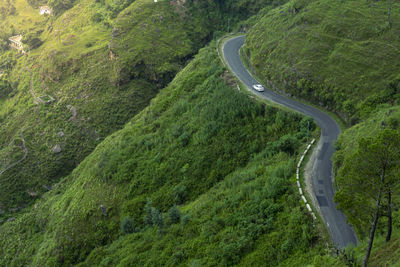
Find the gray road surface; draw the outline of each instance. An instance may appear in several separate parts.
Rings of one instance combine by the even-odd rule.
[[[252,90],[258,97],[264,98],[309,116],[313,118],[322,131],[319,143],[320,148],[316,158],[317,162],[313,171],[311,178],[313,192],[320,207],[321,214],[327,225],[330,234],[334,244],[341,248],[345,247],[349,244],[357,244],[357,238],[351,226],[346,223],[345,215],[340,211],[336,209],[336,205],[333,200],[334,192],[332,181],[332,163],[331,158],[334,152],[333,144],[340,133],[340,128],[334,119],[325,113],[317,109],[295,101],[284,96],[282,96],[266,88],[264,92],[259,92]],[[223,55],[226,62],[230,68],[235,74],[247,87],[252,88],[253,84],[260,83],[252,77],[242,63],[239,54],[239,49],[244,43],[244,35],[230,39],[223,45]]]

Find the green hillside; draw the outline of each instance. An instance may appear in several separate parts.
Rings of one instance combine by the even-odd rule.
[[[40,16],[38,7],[45,1],[3,0],[0,4],[0,10],[13,7],[13,12],[6,10],[0,22],[0,154],[2,158],[0,163],[0,215],[6,213],[5,219],[30,204],[60,179],[68,174],[108,135],[121,128],[133,116],[142,110],[157,93],[170,82],[178,71],[182,69],[199,49],[212,38],[214,31],[225,28],[225,19],[236,4],[222,8],[213,3],[193,3],[143,0],[131,1],[94,1],[90,0],[68,1],[48,1],[53,8],[53,15]],[[22,55],[8,46],[8,38],[19,34],[23,36],[22,41],[26,54]],[[254,7],[243,11],[243,17],[255,12]],[[265,1],[256,1],[258,7]]]
[[[353,252],[356,260],[360,265],[367,247],[373,216],[366,211],[374,207],[373,203],[361,198],[356,199],[354,190],[345,191],[344,187],[348,185],[346,173],[356,161],[354,152],[359,148],[359,143],[366,138],[374,138],[382,133],[384,129],[400,130],[399,98],[400,94],[399,75],[400,71],[399,56],[400,4],[394,1],[326,1],[322,0],[312,1],[293,0],[275,10],[266,9],[247,22],[252,26],[247,36],[242,55],[259,78],[276,90],[296,98],[306,100],[336,113],[350,125],[354,125],[343,132],[336,146],[335,163],[336,185],[338,207],[343,210],[351,224],[355,226],[358,237],[361,243]],[[393,194],[393,236],[391,242],[385,243],[386,228],[388,221],[386,213],[386,202],[382,201],[382,216],[379,221],[376,234],[376,240],[372,250],[370,266],[397,266],[399,257],[398,246],[399,213],[398,209],[399,197],[397,193],[399,188],[395,187]]]
[[[342,266],[353,266],[361,261],[367,245],[370,219],[362,208],[372,203],[353,203],[351,196],[343,197],[344,166],[350,166],[361,139],[378,136],[384,129],[400,130],[399,56],[400,4],[394,1],[260,0],[219,1],[151,0],[0,0],[0,266]],[[310,125],[314,137],[320,134],[309,118],[271,106],[249,95],[222,65],[216,51],[216,40],[226,31],[248,31],[242,55],[258,78],[277,90],[313,103],[336,113],[350,125],[338,139],[334,161],[335,183],[339,205],[355,228],[361,243],[358,247],[337,251],[328,239],[325,227],[311,218],[299,196],[295,176],[296,165],[306,145]],[[370,261],[370,266],[396,266],[400,258],[398,251],[400,220],[398,206],[400,196],[393,195],[393,235],[390,242],[385,242],[387,217],[380,219]],[[20,34],[25,54],[9,47],[9,38]],[[39,5],[51,6],[53,15],[39,15]]]
[[[280,90],[284,91],[290,95],[306,99],[337,113],[348,122],[353,124],[367,117],[381,103],[399,103],[399,77],[400,62],[399,53],[400,41],[398,37],[400,28],[400,4],[395,1],[327,1],[321,0],[315,1],[293,0],[279,8],[258,17],[247,36],[244,52],[249,58],[258,76],[265,81],[270,81]],[[391,3],[391,26],[388,21],[388,3]]]
[[[3,224],[0,234],[0,256],[3,265],[67,265],[80,263],[84,266],[138,265],[173,265],[200,264],[208,266],[239,264],[286,263],[309,263],[327,254],[323,241],[296,192],[294,171],[297,151],[305,140],[307,119],[255,102],[226,84],[227,74],[221,67],[213,44],[200,53],[146,108],[121,130],[108,137],[69,175],[25,213],[14,221]],[[120,229],[126,215],[132,218],[132,230]],[[170,215],[172,205],[177,205],[181,219]],[[17,256],[12,251],[19,251]]]
[[[376,136],[384,129],[392,129],[400,131],[400,106],[392,107],[387,106],[382,108],[372,116],[364,121],[346,130],[340,137],[336,145],[337,151],[334,157],[334,170],[337,177],[336,182],[336,186],[339,192],[336,196],[339,205],[346,214],[350,222],[354,225],[361,243],[355,250],[358,259],[360,263],[364,255],[367,244],[367,240],[370,229],[370,219],[367,214],[361,212],[367,208],[366,202],[361,205],[349,202],[345,195],[341,194],[341,188],[345,182],[339,174],[343,167],[347,163],[353,164],[352,152],[357,149],[359,140]],[[379,221],[376,240],[372,252],[370,266],[398,266],[400,255],[398,248],[399,239],[400,217],[400,212],[396,206],[400,199],[398,195],[394,193],[393,202],[395,206],[393,213],[393,235],[390,242],[385,242],[387,218],[383,216]]]

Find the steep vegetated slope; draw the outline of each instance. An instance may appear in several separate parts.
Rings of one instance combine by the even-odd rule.
[[[226,30],[262,7],[269,6],[248,22],[255,25],[249,34],[244,51],[258,76],[293,95],[310,99],[336,112],[351,123],[362,122],[347,130],[338,142],[334,168],[339,172],[362,137],[376,135],[383,126],[399,130],[398,89],[398,3],[392,3],[390,20],[387,15],[388,3],[353,1],[339,2],[294,0],[276,10],[271,8],[285,1],[152,1],[148,0],[124,1],[101,0],[49,1],[1,0],[0,8],[0,212],[4,220],[0,230],[0,266],[68,266],[78,264],[82,266],[147,265],[193,266],[248,265],[300,266],[309,264],[338,266],[352,263],[354,256],[332,257],[321,232],[304,209],[297,195],[294,176],[297,154],[305,140],[309,119],[258,103],[232,88],[232,78],[220,65],[212,43],[192,59],[199,49],[216,35],[216,30]],[[395,263],[398,256],[385,257],[398,248],[398,211],[394,210],[394,234],[391,242],[384,245],[385,217],[378,226],[378,246],[371,257],[371,264]],[[355,255],[360,259],[368,228],[367,220],[360,221],[355,208],[341,205],[355,227],[362,242]],[[8,48],[8,37],[22,34],[25,56]],[[49,3],[55,15],[39,16],[37,7]]]
[[[260,17],[247,36],[244,51],[252,63],[255,71],[262,79],[271,81],[279,88],[292,95],[313,101],[318,104],[338,113],[344,119],[353,124],[366,117],[381,103],[399,103],[399,74],[400,64],[399,53],[400,41],[399,36],[400,30],[399,3],[395,1],[326,1],[322,0],[314,1],[294,0]],[[392,9],[388,19],[388,8]]]
[[[114,27],[95,22],[92,17],[103,9],[91,1],[84,1],[59,17],[48,18],[40,37],[44,42],[42,46],[19,58],[11,52],[5,52],[5,56],[11,57],[17,65],[10,69],[8,75],[12,90],[1,106],[2,128],[1,138],[2,148],[7,149],[20,139],[22,131],[25,139],[28,156],[17,168],[9,169],[1,175],[1,208],[17,207],[30,199],[27,190],[35,195],[69,172],[106,136],[122,126],[128,119],[146,106],[149,101],[168,80],[156,84],[147,67],[137,68],[137,77],[120,78],[126,75],[118,54],[112,50],[112,44],[116,42],[125,49],[131,50],[135,49],[139,55],[137,60],[146,60],[148,55],[143,53],[143,47],[137,47],[137,42],[123,42],[120,36],[111,35],[116,31],[128,31],[132,35],[153,35],[154,29],[136,27],[132,24],[120,25],[118,21],[125,19],[130,15],[122,14],[116,19]],[[141,24],[157,24],[162,34],[174,36],[174,31],[167,29],[172,20],[177,25],[184,25],[183,21],[175,11],[164,3],[150,8],[151,2],[137,1],[130,8],[135,14],[134,18]],[[155,45],[162,43],[158,57],[158,63],[162,64],[170,61],[170,51],[173,47],[179,53],[173,62],[175,68],[170,70],[166,67],[164,71],[176,72],[179,67],[185,65],[185,58],[197,50],[189,44],[185,49],[179,49],[175,44],[163,40],[157,35],[152,38],[151,43]],[[21,156],[13,154],[6,157],[7,161],[2,164],[2,170]],[[194,43],[184,33],[189,30],[181,28],[183,40]],[[153,22],[151,15],[165,18],[164,22]]]
[[[336,188],[338,192],[336,199],[339,208],[343,210],[356,230],[361,244],[355,251],[355,260],[361,263],[370,232],[375,202],[374,197],[370,198],[355,197],[355,192],[350,189],[345,191],[344,186],[349,185],[344,166],[355,166],[354,152],[359,148],[360,141],[364,138],[376,138],[389,128],[396,133],[400,130],[399,93],[399,53],[400,45],[399,34],[400,30],[399,3],[388,1],[367,2],[363,1],[311,1],[293,0],[279,8],[262,12],[258,16],[258,20],[250,20],[254,25],[247,37],[243,55],[248,60],[255,73],[267,83],[293,96],[309,100],[336,113],[352,126],[344,131],[337,144],[335,158]],[[383,266],[387,263],[394,264],[398,258],[398,233],[399,222],[397,184],[393,190],[393,237],[391,242],[385,244],[384,237],[388,228],[387,208],[389,202],[386,198],[387,190],[381,204],[381,216],[377,229],[377,247],[372,250],[371,266]],[[365,177],[365,185],[371,177]],[[389,258],[386,254],[393,254],[393,258]],[[376,161],[380,160],[376,154]]]
[[[352,158],[353,152],[358,148],[360,139],[374,137],[384,130],[389,129],[400,131],[400,107],[386,105],[372,116],[364,121],[350,128],[343,133],[337,143],[337,151],[334,158],[335,172],[338,176],[336,183],[337,188],[339,192],[336,196],[337,201],[346,214],[350,222],[354,225],[359,237],[362,242],[356,250],[356,255],[360,263],[364,255],[368,237],[370,232],[371,220],[369,209],[374,208],[373,203],[365,201],[360,204],[358,199],[349,196],[340,190],[346,182],[343,176],[343,169],[346,164],[354,164],[354,159]],[[388,216],[382,216],[378,222],[376,238],[372,252],[370,266],[391,266],[399,262],[400,256],[398,249],[399,245],[400,212],[397,207],[399,202],[398,187],[393,191],[393,210],[392,219],[393,234],[389,243],[384,240],[387,234]],[[385,201],[382,204],[382,214],[385,214],[387,207]],[[376,160],[380,160],[377,156]]]
[[[204,44],[211,39],[215,30],[225,27],[225,9],[213,2],[203,1],[157,1],[144,0],[130,1],[94,1],[90,0],[64,1],[55,0],[47,2],[53,9],[53,15],[39,15],[38,7],[46,1],[4,0],[0,2],[2,15],[0,22],[0,151],[2,157],[0,163],[0,213],[11,217],[11,213],[22,209],[47,190],[62,177],[68,174],[107,136],[124,125],[127,121],[144,108],[160,89],[167,85],[175,75]],[[8,38],[21,34],[25,54],[23,55],[8,47]],[[243,11],[243,17],[255,11],[251,8]],[[269,1],[256,1],[258,7]]]
[[[0,256],[3,265],[25,265],[40,266],[56,264],[67,265],[80,263],[84,266],[137,265],[177,265],[194,264],[215,265],[279,263],[291,265],[330,260],[338,265],[337,259],[330,258],[321,244],[312,219],[301,204],[293,185],[297,151],[306,138],[308,119],[258,103],[227,85],[228,74],[221,68],[214,44],[206,48],[153,100],[149,106],[136,116],[121,130],[108,137],[67,177],[60,182],[52,191],[45,194],[26,213],[3,225],[0,232]]]

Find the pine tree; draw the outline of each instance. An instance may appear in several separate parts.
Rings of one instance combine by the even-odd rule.
[[[387,241],[390,240],[392,225],[392,216],[391,205],[393,193],[399,191],[393,189],[399,184],[400,162],[400,135],[398,131],[386,129],[373,138],[362,139],[359,143],[358,150],[346,161],[337,178],[339,182],[340,186],[335,198],[339,204],[338,207],[347,211],[349,221],[361,228],[369,225],[369,240],[367,250],[363,262],[363,266],[367,266],[368,260],[371,252],[377,225],[379,220],[383,214],[388,217],[387,232]],[[369,218],[373,218],[371,222]]]
[[[152,212],[152,204],[151,199],[147,198],[147,200],[146,204],[144,208],[144,214],[145,212],[144,218],[144,222],[146,226],[151,226],[153,225]]]
[[[134,222],[133,219],[128,216],[126,217],[125,217],[121,224],[121,230],[123,235],[133,233],[135,230],[134,226]]]
[[[153,225],[157,226],[161,229],[163,228],[164,224],[163,216],[162,213],[155,208],[153,208],[155,207],[151,208],[152,221]]]
[[[175,204],[174,206],[169,209],[168,214],[170,222],[173,224],[179,223],[181,218],[181,213],[179,209]]]

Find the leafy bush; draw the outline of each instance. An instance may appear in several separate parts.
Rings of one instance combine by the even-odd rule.
[[[179,223],[181,218],[181,213],[179,209],[175,204],[174,206],[169,209],[168,214],[170,222],[173,224]]]
[[[173,189],[172,193],[174,198],[175,204],[183,204],[185,201],[187,197],[187,189],[185,185],[180,184],[176,186]]]
[[[188,214],[186,214],[182,216],[182,226],[184,227],[188,224],[190,220],[190,215]]]
[[[103,21],[103,15],[100,13],[95,13],[92,17],[92,21],[98,23],[102,21]]]
[[[135,232],[135,228],[133,219],[128,216],[124,218],[121,224],[121,231],[123,235],[130,234]]]
[[[293,154],[295,150],[298,140],[293,136],[289,134],[287,135],[285,135],[282,137],[280,139],[277,146],[279,150],[290,154]]]
[[[148,197],[146,204],[144,208],[144,222],[146,226],[151,226],[153,225],[152,208],[152,203],[150,199]]]
[[[156,226],[161,230],[164,226],[164,220],[163,215],[160,211],[153,207],[151,208],[152,224],[152,225]]]

